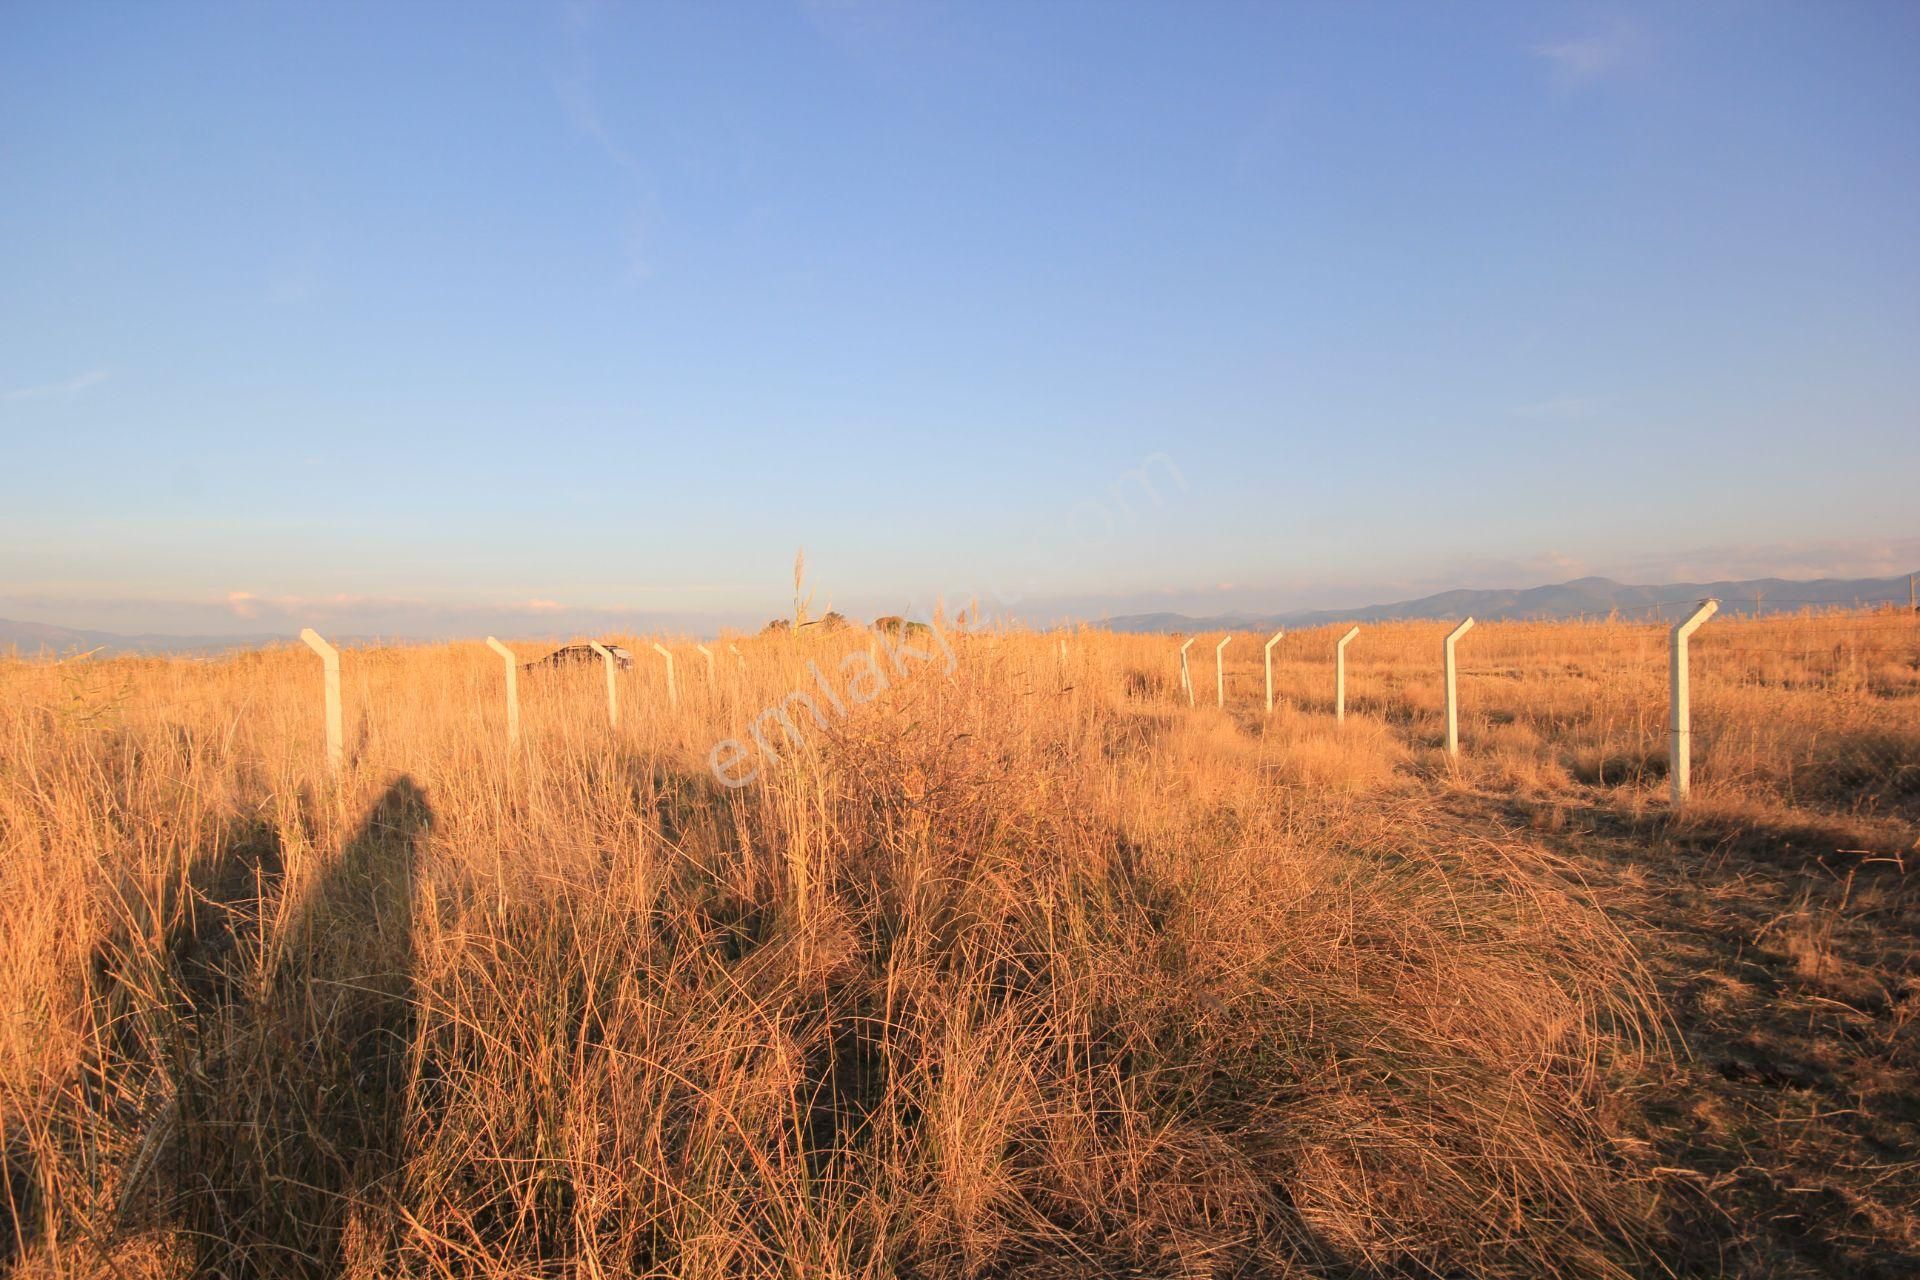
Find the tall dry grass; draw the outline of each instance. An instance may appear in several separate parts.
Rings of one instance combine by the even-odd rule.
[[[1887,821],[1883,834],[1896,840],[1920,819],[1920,616],[1882,610],[1747,618],[1720,615],[1695,634],[1691,647],[1694,793],[1700,806],[1725,813],[1789,814]],[[1668,767],[1668,630],[1664,623],[1615,621],[1480,624],[1459,642],[1462,755],[1457,769],[1467,781],[1544,791],[1587,786],[1632,805],[1663,801]],[[1348,650],[1348,711],[1390,731],[1426,772],[1448,768],[1437,756],[1445,737],[1441,645],[1449,623],[1399,623],[1365,627]],[[1345,627],[1324,627],[1288,635],[1274,648],[1276,695],[1319,721],[1333,709],[1333,644]],[[1251,730],[1265,724],[1261,637],[1241,636],[1227,651],[1230,706]],[[1174,674],[1171,643],[1155,636],[1134,660]],[[1201,704],[1214,700],[1211,653],[1195,664]],[[1195,654],[1210,650],[1217,633],[1194,645]]]
[[[522,675],[522,742],[506,747],[499,661],[478,645],[347,653],[348,769],[332,779],[322,759],[317,663],[292,649],[206,661],[0,662],[0,1110],[6,1178],[0,1256],[28,1275],[673,1275],[1292,1274],[1344,1269],[1415,1274],[1629,1274],[1659,1254],[1661,1208],[1608,1126],[1606,1090],[1658,1033],[1631,951],[1567,873],[1536,851],[1446,824],[1431,799],[1438,682],[1413,661],[1439,638],[1413,625],[1356,644],[1350,724],[1329,724],[1316,636],[1288,638],[1280,714],[1249,707],[1259,669],[1234,666],[1232,712],[1185,708],[1163,638],[1017,635],[957,639],[956,668],[914,663],[879,697],[786,744],[751,787],[720,787],[707,753],[821,668],[836,685],[864,637],[800,635],[719,648],[715,679],[683,648],[676,711],[652,662],[621,678],[621,726],[609,727],[599,671]],[[1468,751],[1477,768],[1573,778],[1590,752],[1650,774],[1663,702],[1643,706],[1658,636],[1598,628],[1483,629],[1467,661]],[[1805,768],[1744,773],[1723,763],[1802,749],[1769,710],[1772,736],[1724,737],[1702,763],[1706,787],[1806,787]],[[1912,697],[1911,670],[1872,650],[1859,696]],[[1706,691],[1701,720],[1781,686],[1755,680]],[[1810,724],[1827,708],[1765,693]]]

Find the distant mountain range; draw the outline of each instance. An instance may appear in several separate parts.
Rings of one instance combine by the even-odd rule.
[[[1641,621],[1677,620],[1703,597],[1716,597],[1728,611],[1774,613],[1814,609],[1909,603],[1909,578],[1902,576],[1874,579],[1789,580],[1776,578],[1635,587],[1596,576],[1522,590],[1455,590],[1406,601],[1346,610],[1321,610],[1266,614],[1240,613],[1195,617],[1168,611],[1108,618],[1103,625],[1114,631],[1136,633],[1297,629],[1342,622],[1459,619],[1470,615],[1480,620],[1604,618],[1612,614]],[[130,635],[0,619],[0,652],[14,651],[24,656],[63,656],[97,649],[120,654],[195,654],[294,643],[292,634],[202,636]],[[376,637],[333,636],[335,644],[379,643]]]
[[[0,652],[14,650],[23,656],[50,655],[63,656],[100,649],[115,653],[185,654],[218,652],[292,642],[297,636],[268,634],[216,636],[183,636],[152,634],[131,635],[63,627],[56,625],[0,619]]]
[[[1797,580],[1774,578],[1649,586],[1628,585],[1599,577],[1585,577],[1564,583],[1519,590],[1452,590],[1417,599],[1346,610],[1322,610],[1269,614],[1235,613],[1197,618],[1169,611],[1109,618],[1104,625],[1115,631],[1138,633],[1305,628],[1342,622],[1457,619],[1471,616],[1478,620],[1604,618],[1612,614],[1641,621],[1679,620],[1702,598],[1716,597],[1728,611],[1771,613],[1828,608],[1910,603],[1908,576],[1886,578]]]

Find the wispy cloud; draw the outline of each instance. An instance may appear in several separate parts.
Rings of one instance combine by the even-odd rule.
[[[420,607],[426,602],[416,599],[342,593],[317,596],[282,595],[268,597],[244,590],[233,590],[226,596],[226,608],[233,616],[244,619],[284,621],[313,615],[336,616],[352,612],[381,613]]]
[[[1586,88],[1614,76],[1636,64],[1645,46],[1645,39],[1640,27],[1622,22],[1603,32],[1550,41],[1533,47],[1533,54],[1546,62],[1555,83],[1566,90]]]
[[[504,637],[559,636],[617,632],[676,631],[712,632],[715,627],[749,625],[754,617],[729,611],[699,612],[598,605],[575,605],[544,597],[496,601],[343,593],[319,594],[262,594],[244,589],[230,590],[219,604],[184,601],[145,601],[152,622],[144,624],[208,633],[233,632],[290,634],[308,624],[328,633],[422,637],[468,637],[496,633]]]
[[[538,598],[507,601],[345,593],[269,594],[240,589],[198,597],[143,595],[133,586],[123,593],[97,594],[83,587],[41,590],[0,585],[0,618],[132,635],[279,637],[290,640],[306,625],[334,638],[475,639],[492,633],[506,639],[555,639],[617,635],[713,635],[722,629],[754,631],[779,609],[646,608],[623,604],[576,605]]]
[[[104,368],[94,368],[59,382],[10,389],[0,394],[0,398],[10,403],[45,401],[69,402],[78,399],[110,379],[111,371]]]
[[[598,18],[597,6],[577,0],[565,6],[564,22],[569,50],[567,69],[555,79],[554,90],[567,121],[575,132],[593,143],[634,189],[636,205],[645,205],[650,186],[645,168],[609,126],[600,109],[591,49],[591,32]],[[622,246],[629,276],[638,282],[653,274],[647,221],[636,208],[626,215]]]
[[[1898,576],[1920,568],[1920,537],[1878,539],[1848,539],[1753,545],[1694,548],[1632,558],[1610,567],[1610,575],[1631,581],[1654,582],[1702,582],[1768,577],[1801,580],[1824,578],[1873,578]]]

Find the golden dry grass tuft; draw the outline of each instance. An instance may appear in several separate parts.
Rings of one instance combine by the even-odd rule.
[[[1622,626],[1483,626],[1463,649],[1464,759],[1439,755],[1438,627],[1376,628],[1354,646],[1349,723],[1330,719],[1330,633],[1289,637],[1276,652],[1280,709],[1258,709],[1259,663],[1229,665],[1231,706],[1188,708],[1165,639],[1096,634],[963,636],[854,693],[868,637],[810,632],[743,641],[707,672],[683,655],[677,710],[652,662],[621,678],[622,723],[609,727],[600,671],[523,673],[521,743],[506,747],[498,661],[477,644],[347,653],[348,768],[333,779],[321,758],[317,663],[292,649],[206,661],[0,662],[0,1160],[0,1262],[25,1275],[1637,1275],[1695,1266],[1697,1150],[1651,1122],[1663,1076],[1695,1054],[1666,1012],[1675,990],[1650,947],[1648,869],[1586,854],[1586,845],[1781,849],[1784,814],[1804,844],[1911,852],[1920,675],[1912,635],[1864,618],[1724,624],[1723,654],[1698,645],[1701,806],[1677,823],[1661,810],[1664,653],[1657,630]],[[1863,951],[1861,908],[1908,920],[1905,884],[1871,870],[1845,901],[1801,895],[1761,933],[1787,979],[1854,999],[1895,1036],[1855,1083],[1869,1093],[1910,1079],[1913,989],[1887,977],[1905,953]],[[720,786],[708,753],[784,703],[799,740],[770,726],[751,786]],[[1913,1231],[1896,1175],[1860,1201],[1883,1245]],[[1711,997],[1744,1009],[1732,976]]]

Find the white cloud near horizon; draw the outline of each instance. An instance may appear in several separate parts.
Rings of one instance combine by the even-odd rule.
[[[1920,570],[1920,537],[1907,538],[1830,540],[1745,547],[1708,547],[1634,557],[1620,561],[1606,576],[1654,577],[1664,582],[1705,582],[1773,577],[1791,580],[1870,578],[1892,577]]]
[[[504,602],[413,598],[338,593],[306,596],[266,595],[238,589],[219,597],[173,598],[47,592],[0,594],[0,619],[114,633],[222,637],[293,637],[305,625],[330,635],[408,639],[448,639],[495,634],[507,639],[563,639],[600,634],[713,634],[718,628],[754,629],[771,614],[567,605],[560,601],[536,598]]]
[[[1202,615],[1356,608],[1412,599],[1451,589],[1524,589],[1596,575],[1639,587],[1754,579],[1889,578],[1920,570],[1920,536],[1695,548],[1594,559],[1558,550],[1511,558],[1486,557],[1445,559],[1404,576],[1301,574],[1077,594],[1052,594],[1009,601],[999,608],[983,597],[988,612],[1038,625],[1156,612]],[[709,611],[695,606],[638,608],[622,605],[577,605],[539,595],[504,601],[416,598],[345,593],[267,596],[236,589],[223,597],[179,598],[86,595],[78,591],[0,594],[0,618],[124,634],[291,636],[303,625],[342,635],[422,639],[482,636],[565,639],[602,633],[713,635],[724,629],[752,631],[787,608],[771,596],[762,606]],[[899,610],[869,601],[842,609],[856,619]]]
[[[1228,613],[1266,614],[1310,610],[1360,608],[1416,599],[1450,590],[1518,590],[1561,583],[1585,577],[1605,577],[1630,586],[1660,586],[1769,578],[1792,580],[1889,578],[1920,570],[1920,538],[1834,540],[1754,546],[1705,547],[1593,559],[1555,549],[1518,557],[1460,557],[1445,559],[1405,575],[1360,576],[1309,573],[1233,583],[1229,592],[1217,584],[1198,583],[1107,594],[1053,595],[1022,601],[1011,612],[1035,624],[1161,612],[1206,616]]]

